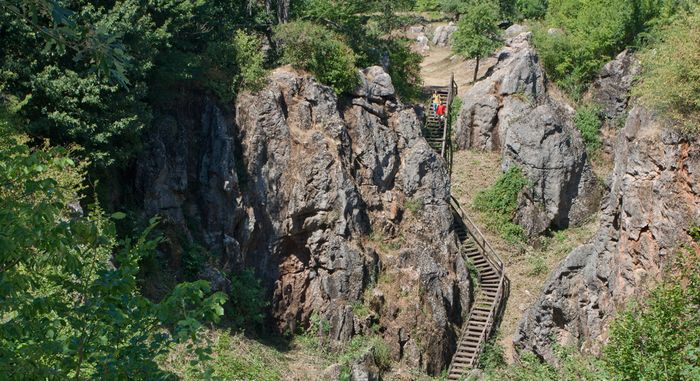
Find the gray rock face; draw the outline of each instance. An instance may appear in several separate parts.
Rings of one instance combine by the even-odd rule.
[[[519,24],[513,24],[505,30],[505,37],[508,38],[512,38],[517,36],[528,31],[528,29],[526,26]]]
[[[621,129],[628,112],[628,107],[630,99],[630,90],[636,77],[640,74],[641,68],[640,63],[632,52],[625,50],[603,67],[584,98],[602,107],[604,122],[601,131],[603,137],[604,151],[612,156],[616,133]]]
[[[419,34],[415,39],[416,44],[415,42],[416,49],[419,53],[423,54],[427,54],[430,50],[429,41],[425,34]]]
[[[687,233],[691,224],[700,219],[700,149],[696,143],[688,140],[675,131],[664,128],[650,112],[640,107],[635,107],[630,113],[624,128],[618,136],[615,151],[615,168],[611,178],[610,191],[604,202],[602,221],[596,237],[586,244],[575,249],[549,278],[538,300],[521,322],[514,341],[517,347],[531,350],[548,361],[554,361],[552,348],[555,343],[576,345],[596,353],[607,337],[607,326],[611,318],[628,302],[652,287],[659,279],[666,260],[691,240]]]
[[[457,26],[452,22],[447,25],[438,26],[435,30],[433,36],[432,43],[437,46],[444,47],[449,45],[451,35],[457,30]]]
[[[454,329],[470,306],[470,280],[463,261],[459,258],[449,205],[449,177],[443,160],[434,153],[420,134],[420,122],[414,110],[398,103],[390,77],[379,67],[371,67],[361,72],[361,84],[351,98],[339,101],[331,89],[316,82],[313,78],[281,68],[271,73],[268,87],[255,94],[240,94],[235,104],[235,116],[205,97],[188,97],[157,119],[138,175],[146,213],[165,215],[166,236],[173,239],[166,251],[172,256],[182,255],[182,245],[195,240],[217,254],[219,268],[227,270],[253,266],[272,291],[271,312],[280,332],[305,330],[313,313],[331,324],[326,339],[339,344],[357,334],[370,333],[372,325],[378,325],[396,360],[410,354],[413,363],[435,374],[447,365],[458,337]],[[362,302],[370,307],[368,316],[357,316],[352,306]],[[174,236],[186,241],[179,246]]]
[[[531,185],[527,197],[522,197],[516,220],[531,237],[541,233],[549,227],[563,228],[578,224],[597,209],[600,191],[588,162],[584,144],[572,121],[573,110],[565,103],[549,94],[546,87],[546,79],[538,57],[530,42],[531,36],[530,32],[522,33],[508,41],[507,46],[499,53],[497,64],[489,70],[486,78],[478,82],[465,93],[455,131],[454,139],[457,146],[464,149],[498,150],[502,152],[504,170],[515,164],[522,168]]]

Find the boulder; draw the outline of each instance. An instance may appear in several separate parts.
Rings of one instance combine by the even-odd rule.
[[[418,52],[422,54],[427,54],[428,51],[429,53],[430,48],[429,43],[429,39],[424,35],[426,34],[421,34],[416,37],[416,44]]]
[[[506,38],[512,38],[517,36],[528,31],[528,29],[526,26],[519,24],[514,24],[510,26],[505,30],[504,34]]]
[[[529,237],[534,237],[549,228],[564,228],[582,223],[588,216],[597,210],[600,193],[600,188],[591,169],[583,141],[573,122],[573,109],[562,100],[549,94],[545,74],[539,62],[539,58],[531,43],[532,33],[524,32],[508,40],[506,46],[498,54],[498,62],[489,69],[484,79],[478,82],[463,95],[461,108],[455,129],[454,140],[458,148],[497,151],[502,152],[504,171],[513,165],[520,166],[530,183],[527,197],[522,198],[515,219],[525,230]]]
[[[457,26],[452,22],[447,25],[442,25],[437,27],[434,32],[432,41],[433,45],[437,46],[442,47],[448,46],[452,34],[457,30]]]
[[[528,311],[520,323],[514,341],[516,348],[534,351],[537,355],[550,362],[556,362],[554,345],[575,345],[584,350],[599,353],[607,338],[609,321],[629,302],[643,295],[659,281],[666,263],[681,247],[693,244],[688,232],[691,225],[700,218],[700,147],[695,140],[665,126],[651,112],[639,106],[632,109],[623,130],[619,133],[615,147],[614,170],[610,180],[610,190],[605,199],[600,225],[595,237],[589,242],[573,250],[549,277],[537,301]]]
[[[640,74],[641,64],[634,54],[630,50],[625,50],[605,65],[601,70],[588,91],[584,96],[584,101],[590,102],[601,107],[603,122],[601,133],[603,140],[605,153],[612,156],[614,147],[613,147],[617,133],[623,126],[626,117],[631,96],[631,89],[636,77]]]

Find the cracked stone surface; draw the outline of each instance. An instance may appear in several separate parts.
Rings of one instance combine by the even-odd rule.
[[[517,348],[532,350],[547,361],[554,362],[553,344],[574,345],[597,354],[606,340],[609,322],[626,303],[641,295],[659,281],[665,262],[683,246],[692,244],[687,229],[700,218],[700,149],[697,143],[673,130],[665,128],[653,114],[639,105],[632,109],[623,130],[618,134],[615,150],[614,171],[609,181],[609,191],[604,199],[600,226],[596,235],[590,242],[573,250],[549,277],[537,302],[530,308],[520,324],[514,342]]]
[[[272,72],[267,87],[255,94],[240,94],[233,110],[196,93],[184,97],[158,115],[139,166],[137,188],[143,195],[146,215],[162,214],[167,242],[164,248],[173,267],[178,267],[186,245],[195,241],[216,254],[204,277],[219,278],[222,289],[227,287],[221,272],[252,266],[270,288],[272,317],[279,332],[294,332],[308,327],[311,314],[317,314],[330,323],[329,339],[340,346],[354,335],[370,333],[376,326],[389,346],[392,357],[435,374],[447,366],[455,348],[459,326],[471,303],[471,279],[458,253],[449,204],[449,176],[444,162],[421,137],[420,122],[415,110],[398,102],[390,76],[379,67],[371,67],[361,72],[362,82],[353,95],[339,100],[332,90],[310,77],[283,67]],[[355,306],[364,303],[368,307],[360,314]],[[421,207],[406,209],[407,202]]]
[[[562,100],[549,94],[545,75],[536,52],[531,43],[531,32],[524,32],[508,40],[505,48],[498,53],[498,62],[489,69],[484,79],[480,80],[464,94],[462,106],[455,129],[454,139],[457,146],[462,149],[475,149],[503,152],[503,170],[518,164],[530,182],[530,186],[521,197],[515,221],[524,227],[529,237],[538,235],[548,228],[564,228],[580,224],[599,207],[600,187],[591,169],[583,141],[572,120],[574,110]]]

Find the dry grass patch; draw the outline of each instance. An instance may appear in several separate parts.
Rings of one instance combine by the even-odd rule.
[[[504,240],[497,232],[487,228],[487,221],[484,216],[473,208],[472,203],[479,191],[492,186],[501,174],[501,154],[497,152],[468,151],[455,152],[452,183],[452,192],[504,261],[507,274],[511,282],[511,292],[500,328],[501,343],[505,349],[506,361],[513,362],[513,350],[512,339],[519,321],[525,312],[536,300],[548,276],[573,248],[586,242],[593,235],[598,224],[598,216],[594,216],[583,226],[554,233],[551,237],[544,237],[538,248],[522,244],[511,244]]]

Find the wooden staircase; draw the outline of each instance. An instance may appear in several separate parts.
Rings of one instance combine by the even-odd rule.
[[[472,263],[478,272],[478,290],[469,314],[462,327],[462,332],[448,372],[448,380],[459,380],[467,376],[470,370],[476,366],[485,343],[498,323],[509,292],[509,281],[505,274],[503,262],[455,198],[451,197],[450,202],[454,219],[454,229],[460,241],[460,252],[465,261]],[[449,87],[430,88],[430,93],[437,92],[441,102],[447,106],[447,111],[443,121],[438,117],[432,107],[428,107],[423,133],[430,146],[446,160],[451,175],[452,171],[452,153],[449,111],[453,98],[457,93],[457,87],[453,75]]]

